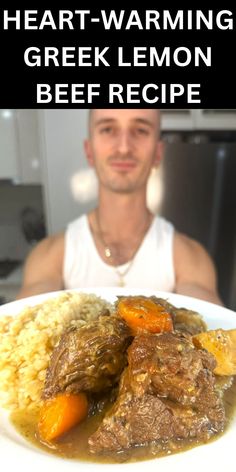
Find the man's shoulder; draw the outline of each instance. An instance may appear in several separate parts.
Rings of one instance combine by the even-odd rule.
[[[201,244],[194,239],[190,237],[183,233],[179,232],[176,229],[175,232],[175,236],[174,234],[175,240],[175,242],[181,249],[182,247],[188,250],[193,250],[200,246],[202,247]]]
[[[211,258],[204,246],[196,240],[182,233],[175,231],[174,242],[174,253],[175,259],[178,264],[184,263],[186,261],[199,265],[200,264],[211,264],[212,262]]]
[[[64,255],[65,246],[68,229],[77,236],[78,232],[82,232],[84,227],[87,223],[87,215],[83,214],[69,223],[65,231],[61,232],[48,236],[41,241],[36,247],[37,252],[49,255],[52,255],[60,253],[63,257]]]
[[[65,237],[65,233],[64,231],[62,232],[48,236],[46,239],[48,244],[51,245],[56,244],[60,244],[64,242]]]
[[[32,252],[32,255],[45,256],[49,256],[59,252],[64,252],[64,249],[65,233],[63,232],[48,236],[39,242]]]

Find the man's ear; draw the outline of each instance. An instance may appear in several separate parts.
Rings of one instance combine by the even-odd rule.
[[[90,140],[89,139],[85,139],[87,140],[84,140],[84,149],[87,160],[87,161],[91,167],[94,167],[94,162],[93,153]]]
[[[159,166],[159,165],[163,158],[165,146],[165,143],[161,140],[159,140],[157,144],[156,154],[154,160],[154,166]]]

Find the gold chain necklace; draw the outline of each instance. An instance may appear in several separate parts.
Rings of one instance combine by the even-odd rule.
[[[121,271],[116,264],[112,266],[117,275],[119,280],[118,282],[118,286],[120,287],[124,287],[125,285],[125,276],[127,275],[131,268],[133,264],[136,253],[142,242],[143,238],[142,238],[134,252],[133,256],[129,262],[125,264],[124,265],[128,264],[126,268],[122,271]],[[100,239],[104,248],[104,254],[107,259],[113,261],[114,263],[114,258],[112,254],[112,252],[109,246],[105,242],[101,228],[100,221],[97,210],[95,213],[97,222],[97,227],[98,225]],[[146,234],[147,229],[149,228],[152,220],[152,216],[150,215],[147,226],[146,224],[145,226],[145,230],[144,234]]]
[[[134,260],[134,255],[133,257],[129,262],[125,270],[121,271],[117,266],[114,266],[114,269],[116,273],[117,274],[119,279],[118,286],[120,287],[124,287],[125,285],[125,276],[127,275],[131,268],[133,264]]]

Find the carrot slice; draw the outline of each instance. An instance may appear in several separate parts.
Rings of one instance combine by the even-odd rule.
[[[38,428],[39,434],[42,440],[46,441],[50,441],[59,437],[85,418],[88,412],[88,401],[86,396],[83,392],[78,394],[62,394],[45,401],[40,411],[40,414]]]
[[[152,300],[144,297],[138,296],[134,296],[132,297],[122,298],[118,303],[117,309],[120,316],[125,320],[127,324],[132,330],[134,334],[141,332],[145,332],[158,333],[166,331],[173,331],[173,323],[171,314],[160,304],[156,303]]]

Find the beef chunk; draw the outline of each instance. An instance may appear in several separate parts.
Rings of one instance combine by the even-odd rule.
[[[135,396],[129,391],[119,395],[118,400],[114,405],[100,427],[89,439],[90,452],[95,453],[106,451],[120,451],[136,445],[143,445],[151,441],[155,441],[161,438],[168,439],[172,437],[174,432],[173,425],[173,415],[170,409],[167,408],[163,402],[156,397],[147,394],[140,397]]]
[[[189,310],[182,308],[178,309],[175,309],[175,330],[186,332],[192,335],[198,334],[207,330],[207,326],[202,317],[199,313]]]
[[[224,430],[225,416],[222,401],[215,388],[213,370],[215,366],[215,359],[207,352],[195,349],[190,336],[176,332],[174,333],[163,333],[159,335],[141,335],[136,337],[128,350],[128,366],[121,379],[118,397],[115,403],[96,432],[90,437],[89,442],[91,452],[97,452],[119,451],[134,446],[140,446],[151,442],[165,441],[171,439],[198,438],[204,440],[216,432]]]
[[[60,392],[68,392],[77,393],[81,391],[98,392],[105,390],[115,384],[119,379],[121,373],[127,362],[126,357],[126,349],[131,340],[129,330],[125,323],[120,318],[113,316],[102,316],[97,320],[87,324],[79,328],[74,328],[64,333],[58,345],[53,351],[49,367],[47,371],[43,398],[48,398],[55,395]]]
[[[129,349],[128,354],[128,358],[131,374],[130,379],[132,390],[138,394],[142,394],[146,392],[156,394],[162,397],[171,399],[185,405],[190,405],[202,402],[204,397],[208,394],[213,391],[213,385],[215,381],[212,372],[216,365],[216,361],[212,355],[202,350],[195,349],[190,337],[184,333],[164,333],[158,336],[142,335],[136,337]]]
[[[139,397],[130,392],[126,392],[119,395],[115,404],[107,415],[98,429],[89,439],[90,452],[95,453],[120,452],[131,447],[143,446],[153,442],[164,442],[175,439],[184,439],[196,437],[203,439],[207,439],[213,432],[213,425],[217,421],[211,422],[211,419],[204,414],[198,414],[192,410],[148,394]],[[218,409],[217,413],[218,421],[217,426],[223,425],[222,410]]]

